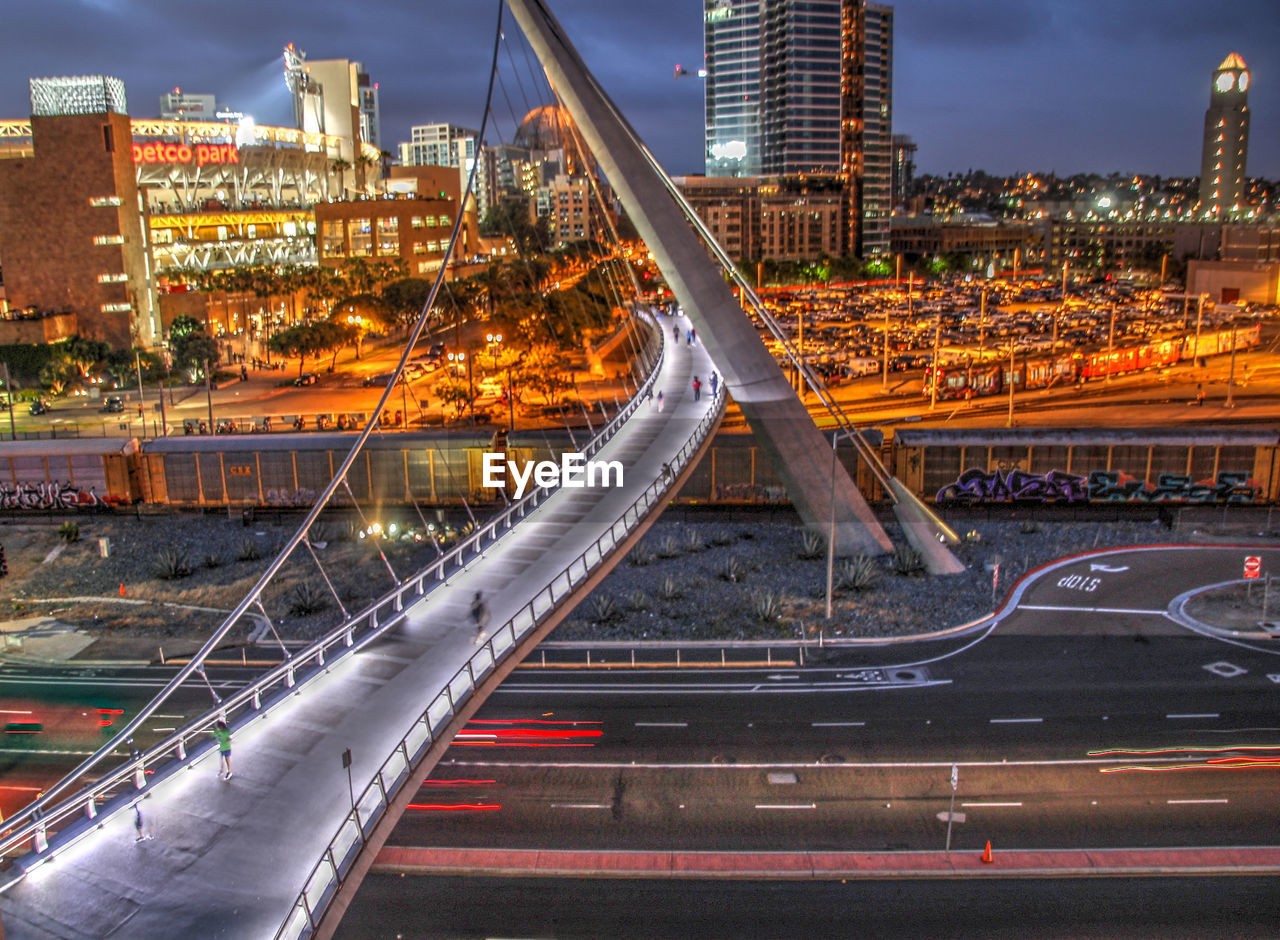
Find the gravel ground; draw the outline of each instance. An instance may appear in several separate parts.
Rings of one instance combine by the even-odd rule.
[[[1059,557],[1091,549],[1159,541],[1162,529],[1152,522],[975,522],[966,527],[972,533],[956,552],[968,568],[964,574],[943,578],[898,573],[890,556],[867,561],[873,583],[863,589],[837,589],[832,623],[825,623],[826,547],[819,539],[806,546],[802,528],[781,523],[659,520],[647,536],[551,637],[562,640],[789,639],[824,628],[828,636],[868,637],[909,635],[973,621],[992,610],[991,575],[985,564],[1000,555],[1000,595],[1025,571]],[[12,617],[52,615],[105,637],[189,637],[207,635],[224,617],[188,607],[233,609],[297,525],[294,517],[262,517],[246,528],[239,516],[212,515],[78,517],[80,540],[64,543],[55,524],[17,523],[0,528],[11,573],[1,584]],[[305,549],[296,552],[263,600],[277,630],[285,638],[313,638],[339,622],[338,608]],[[353,539],[347,520],[323,521],[326,547],[317,551],[347,610],[358,610],[393,582],[372,541]],[[391,567],[402,576],[436,557],[431,543],[381,542]],[[168,559],[183,560],[191,574],[170,580],[159,576]],[[305,594],[318,598],[319,611],[303,614]],[[122,584],[127,599],[153,602],[139,607],[117,602]],[[99,557],[98,538],[110,539],[110,557]],[[228,639],[244,639],[253,625],[245,622]],[[95,602],[61,601],[80,596],[105,598]],[[890,527],[895,544],[903,539]],[[837,580],[845,569],[837,560]]]

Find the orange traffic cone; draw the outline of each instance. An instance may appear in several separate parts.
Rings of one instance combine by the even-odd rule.
[[[121,597],[126,596],[126,590],[124,584],[120,582],[119,589],[119,593]]]
[[[984,863],[993,863],[993,857],[992,852],[991,843],[988,839],[983,853],[980,860]]]

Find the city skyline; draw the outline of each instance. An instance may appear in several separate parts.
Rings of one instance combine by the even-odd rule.
[[[919,143],[918,172],[942,174],[980,168],[989,172],[1130,173],[1193,176],[1198,172],[1201,126],[1210,74],[1230,51],[1242,56],[1255,76],[1249,102],[1256,119],[1247,165],[1250,176],[1280,178],[1280,15],[1267,0],[1245,0],[1207,16],[1191,1],[1072,4],[998,0],[975,12],[942,0],[900,0],[895,6],[894,133],[909,134]],[[354,8],[320,8],[286,0],[264,10],[239,0],[226,0],[216,24],[177,30],[171,8],[153,0],[59,0],[9,11],[10,32],[25,39],[8,57],[0,81],[0,118],[21,118],[29,115],[28,78],[104,72],[125,79],[133,116],[155,115],[159,96],[174,87],[209,94],[265,123],[290,122],[279,49],[291,41],[315,59],[340,57],[361,61],[381,88],[384,148],[393,152],[413,124],[447,121],[473,127],[478,123],[496,13],[492,4],[424,10],[401,0],[379,0]],[[657,0],[642,7],[559,0],[552,8],[600,80],[673,175],[703,171],[703,85],[695,72],[702,56],[702,4],[696,0]],[[673,79],[677,63],[695,74]]]

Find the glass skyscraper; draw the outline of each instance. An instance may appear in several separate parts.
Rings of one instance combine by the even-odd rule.
[[[750,177],[764,175],[841,174],[849,191],[850,249],[862,256],[888,251],[888,223],[891,207],[892,43],[893,9],[859,0],[704,0],[706,176]]]

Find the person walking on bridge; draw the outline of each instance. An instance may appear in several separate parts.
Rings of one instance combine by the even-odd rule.
[[[692,381],[692,386],[695,398],[695,402],[700,401],[700,396],[702,384],[700,379],[696,374]]]
[[[475,641],[476,645],[482,643],[486,636],[485,628],[488,622],[489,616],[488,610],[483,598],[482,592],[476,590],[470,608],[470,613],[477,629],[477,633]]]
[[[217,742],[220,755],[220,770],[219,775],[221,779],[228,780],[232,778],[231,765],[231,736],[227,722],[220,719],[216,722],[211,732]]]

